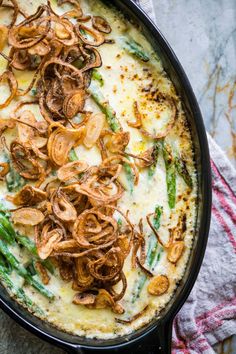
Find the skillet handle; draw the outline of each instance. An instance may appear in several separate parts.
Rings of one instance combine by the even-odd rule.
[[[87,349],[79,347],[79,348],[67,352],[73,354],[93,354],[97,353],[104,354],[160,354],[171,354],[172,325],[172,321],[168,321],[170,322],[160,324],[158,327],[149,333],[141,339],[136,341],[133,343],[122,348],[107,349],[104,347],[95,350],[93,349]]]

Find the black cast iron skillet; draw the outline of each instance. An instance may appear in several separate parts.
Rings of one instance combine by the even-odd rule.
[[[204,254],[206,246],[210,222],[211,200],[211,178],[209,153],[205,129],[199,107],[189,82],[184,71],[175,55],[167,42],[159,30],[136,4],[131,0],[110,0],[109,3],[116,6],[119,9],[131,20],[140,27],[140,29],[152,44],[158,55],[161,59],[165,69],[175,86],[178,93],[181,97],[192,134],[195,153],[196,165],[198,176],[198,212],[195,233],[195,239],[191,256],[184,277],[179,285],[175,294],[165,309],[161,312],[160,316],[144,327],[132,334],[111,340],[98,340],[88,339],[67,334],[60,331],[54,328],[30,314],[9,297],[4,288],[0,286],[0,304],[1,308],[20,324],[27,329],[43,339],[65,349],[68,353],[107,353],[111,352],[120,353],[141,353],[145,354],[158,353],[166,354],[171,353],[171,345],[172,323],[175,316],[187,298],[193,286],[198,274]]]

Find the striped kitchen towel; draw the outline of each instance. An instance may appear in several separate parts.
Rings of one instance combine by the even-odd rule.
[[[173,331],[172,350],[172,354],[211,354],[215,353],[212,347],[215,344],[236,333],[236,171],[230,163],[224,153],[209,135],[208,137],[211,159],[213,186],[213,201],[211,225],[208,244],[205,256],[198,278],[192,291],[187,301],[175,319]],[[155,21],[152,0],[135,0],[147,13]]]

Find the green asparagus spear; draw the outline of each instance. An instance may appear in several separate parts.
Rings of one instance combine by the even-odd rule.
[[[5,228],[6,232],[8,232],[9,235],[13,237],[12,238],[14,241],[15,231],[12,225],[7,216],[7,212],[1,211],[0,212],[0,225],[1,225]],[[9,213],[8,215],[10,215]]]
[[[8,173],[6,176],[6,182],[7,188],[9,192],[16,192],[22,188],[25,184],[25,181],[18,173],[14,168],[11,161],[7,155],[6,158],[6,159],[9,164],[9,168],[10,168]]]
[[[78,161],[78,157],[74,149],[75,148],[72,148],[69,154],[69,159],[71,162],[76,161]]]
[[[177,156],[175,158],[175,166],[178,173],[183,179],[188,186],[192,189],[193,185],[192,179],[190,173],[189,173],[185,162],[181,157]]]
[[[91,95],[96,104],[98,105],[101,110],[105,115],[108,123],[113,132],[118,132],[121,128],[120,124],[116,116],[116,114],[112,107],[110,105],[108,101],[103,95],[94,81],[91,81],[90,87],[89,87],[88,91]]]
[[[10,274],[12,272],[12,268],[6,260],[4,256],[1,254],[0,255],[0,266],[4,267],[7,274]]]
[[[161,217],[163,213],[163,207],[159,206],[156,206],[155,211],[154,217],[153,220],[154,221],[153,224],[154,227],[157,231],[160,227],[160,225]]]
[[[139,59],[145,62],[148,62],[150,59],[149,55],[147,54],[142,46],[129,36],[125,37],[120,37],[119,41],[123,49],[127,51],[129,54],[133,55]]]
[[[92,79],[97,81],[101,87],[104,86],[104,80],[102,76],[99,72],[98,70],[94,69],[93,68],[92,75]]]
[[[26,236],[21,235],[17,232],[15,235],[17,242],[27,249],[35,258],[41,262],[44,267],[48,269],[51,274],[54,274],[54,269],[53,265],[49,259],[43,261],[39,259],[36,245],[35,244],[31,239]]]
[[[164,143],[163,144],[162,150],[166,168],[166,181],[167,187],[168,201],[170,209],[174,209],[176,202],[176,172],[175,161],[172,152],[171,148],[168,144]]]
[[[18,243],[27,249],[33,256],[38,257],[37,249],[34,242],[29,238],[26,236],[21,235],[17,232],[16,231],[15,237]]]
[[[2,210],[1,212],[0,210],[0,237],[1,237],[10,244],[14,244],[15,240],[16,239],[18,243],[25,247],[31,254],[41,261],[42,264],[53,274],[54,272],[54,268],[52,264],[49,260],[42,261],[39,259],[37,249],[34,242],[29,238],[26,236],[20,235],[17,231],[16,233],[7,215],[7,213]]]
[[[14,242],[14,238],[12,238],[12,237],[7,231],[4,227],[2,223],[1,222],[0,220],[0,238],[4,239],[4,240],[10,244],[13,244]]]
[[[150,238],[148,250],[147,255],[147,264],[151,269],[155,267],[157,262],[158,261],[159,261],[161,253],[162,253],[162,249],[160,247],[160,251],[155,237],[153,234]],[[142,273],[138,280],[139,281],[135,283],[135,287],[133,293],[132,299],[132,303],[134,303],[139,296],[147,280],[148,279],[146,275]]]
[[[130,193],[132,194],[134,190],[134,178],[131,167],[130,166],[128,163],[124,163],[124,165],[123,166],[126,173],[126,176],[129,183],[130,189]]]
[[[113,109],[110,105],[108,101],[106,101],[106,100],[101,92],[98,88],[96,84],[92,81],[89,88],[89,91],[94,100],[100,108],[102,112],[106,115],[107,121],[109,125],[113,132],[118,132],[121,130],[121,126],[119,121],[116,116],[116,114]],[[126,163],[124,163],[124,167],[128,181],[130,185],[131,194],[133,192],[134,186],[133,182],[134,180],[131,167]]]
[[[16,287],[7,273],[7,268],[0,264],[0,279],[1,281],[21,303],[34,312],[36,312],[39,314],[43,315],[43,311],[35,304],[32,301],[25,293],[23,289]]]
[[[40,283],[31,276],[27,271],[20,263],[17,259],[10,251],[5,243],[1,240],[0,241],[0,253],[4,255],[6,259],[12,266],[20,276],[22,276],[26,281],[28,283],[41,293],[43,295],[51,300],[54,298],[54,295],[49,291]]]
[[[157,263],[160,259],[161,254],[163,250],[158,244],[155,236],[152,234],[150,238],[149,245],[147,253],[146,262],[149,268],[154,269]],[[139,284],[135,283],[135,288],[133,292],[132,303],[134,303],[139,296],[144,286],[147,279],[147,277],[145,274],[141,274],[139,278],[138,283]],[[155,209],[154,222],[153,224],[155,229],[158,230],[160,226],[160,222],[163,211],[163,208],[159,206],[158,205]]]

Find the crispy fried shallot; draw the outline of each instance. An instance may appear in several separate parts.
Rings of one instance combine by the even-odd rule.
[[[169,245],[167,252],[167,258],[171,263],[176,264],[181,257],[184,251],[185,245],[183,241],[175,241]]]
[[[44,215],[40,210],[33,208],[27,208],[25,207],[12,212],[12,218],[13,222],[17,224],[17,223],[25,225],[33,226],[37,225],[43,221],[44,219]]]
[[[71,119],[76,116],[78,112],[82,112],[83,109],[85,104],[85,92],[83,89],[80,89],[72,91],[72,93],[65,97],[63,105],[63,111],[65,115],[66,118]]]
[[[38,9],[36,13],[30,16],[23,21],[17,25],[12,27],[9,31],[8,40],[9,44],[18,49],[24,49],[32,47],[43,40],[47,35],[49,31],[50,27],[50,17],[43,21],[45,22],[44,26],[39,27],[34,24],[34,21],[41,17],[45,10],[49,15],[49,10],[47,6],[41,5]]]
[[[160,296],[166,293],[168,290],[170,283],[169,285],[169,280],[167,276],[163,275],[158,275],[151,279],[147,287],[149,294],[157,296]]]
[[[103,129],[105,122],[105,115],[102,113],[96,113],[98,114],[91,115],[91,116],[88,120],[88,121],[86,125],[86,131],[85,136],[83,141],[84,145],[88,148],[92,148],[95,145],[99,138]]]
[[[72,204],[60,190],[52,197],[51,203],[52,205],[52,209],[56,217],[60,220],[64,222],[72,222],[76,220],[77,214],[76,210]]]
[[[93,248],[101,244],[104,249],[115,242],[117,238],[117,228],[118,230],[117,222],[113,218],[102,213],[102,211],[96,208],[91,208],[93,209],[86,210],[81,214],[79,216],[74,225],[73,232],[73,237],[81,248]]]
[[[134,128],[140,128],[142,125],[142,116],[138,108],[138,104],[136,100],[133,105],[135,117],[136,117],[136,122],[127,122],[129,126],[133,127]]]
[[[117,303],[116,303],[111,295],[108,291],[104,289],[100,289],[97,295],[96,296],[94,304],[88,306],[91,308],[92,307],[99,309],[103,309],[109,307],[111,307],[114,313],[118,314],[122,314],[124,313],[124,309]]]
[[[8,30],[8,28],[6,26],[2,25],[0,25],[0,53],[3,50],[7,42]]]
[[[124,151],[128,144],[129,144],[130,138],[130,133],[128,132],[120,132],[116,133],[113,133],[110,137],[109,141],[106,143],[106,147],[109,151],[113,153],[117,153],[121,151]]]
[[[8,106],[11,102],[15,96],[17,92],[18,84],[16,79],[14,75],[11,71],[6,71],[1,75],[0,76],[0,83],[7,81],[10,90],[10,94],[9,96],[4,102],[0,104],[0,109],[2,109]]]
[[[37,226],[36,227],[35,238],[38,254],[41,259],[46,259],[50,256],[53,251],[55,245],[61,241],[63,237],[63,233],[61,229],[57,228],[50,230],[50,224],[45,224],[42,230],[42,232],[40,236],[39,234],[39,230]]]
[[[14,128],[16,124],[14,120],[12,119],[0,119],[0,137],[3,134],[6,129],[12,129]]]
[[[75,129],[69,129],[59,125],[50,135],[47,146],[48,151],[48,155],[50,159],[54,164],[58,166],[62,166],[67,162],[69,153],[72,148],[77,145],[81,138],[83,130],[83,128]]]
[[[111,32],[111,27],[105,18],[104,18],[100,16],[93,16],[92,19],[92,24],[94,28],[100,32],[108,34]]]
[[[91,45],[92,46],[97,47],[103,44],[105,40],[105,39],[104,35],[94,29],[91,28],[84,25],[85,24],[80,24],[75,27],[76,32],[78,36],[82,41],[84,43],[87,45]],[[93,40],[88,39],[86,35],[87,34],[89,34],[90,35],[88,36],[93,38]]]
[[[143,310],[136,314],[131,318],[127,319],[115,318],[115,319],[117,323],[126,324],[130,324],[136,320],[137,319],[141,317],[147,310],[149,306],[150,305],[146,305]]]
[[[0,105],[0,109],[7,107],[15,97],[16,105],[9,119],[0,119],[0,136],[7,129],[16,128],[17,137],[10,140],[8,149],[13,169],[31,183],[26,185],[17,193],[9,198],[17,207],[12,213],[12,222],[32,228],[38,255],[41,260],[53,259],[63,281],[71,283],[72,289],[76,292],[73,299],[74,304],[96,309],[109,308],[119,316],[125,312],[119,302],[126,294],[127,282],[124,266],[125,261],[130,254],[132,266],[137,267],[148,277],[153,277],[148,285],[148,293],[159,296],[168,291],[169,279],[164,275],[153,276],[152,272],[145,267],[146,257],[145,233],[142,218],[137,226],[129,220],[129,210],[122,211],[119,203],[125,191],[121,183],[123,172],[130,174],[131,183],[137,186],[139,179],[139,172],[136,165],[141,168],[151,166],[154,162],[154,148],[137,155],[129,151],[130,133],[121,127],[114,132],[107,128],[106,117],[110,113],[101,107],[100,113],[95,113],[89,110],[87,100],[94,97],[88,88],[94,79],[93,70],[103,65],[99,47],[105,43],[115,43],[110,39],[104,37],[113,30],[107,20],[100,16],[92,16],[84,14],[78,0],[58,0],[58,5],[70,4],[71,8],[62,15],[58,15],[51,6],[50,1],[40,6],[34,14],[27,16],[20,10],[16,0],[11,0],[6,5],[0,0],[0,6],[8,6],[13,12],[11,24],[7,27],[0,25],[0,52],[4,49],[8,39],[9,54],[0,53],[5,58],[7,62],[7,69],[0,77],[0,85],[7,84],[10,93],[8,98]],[[177,106],[174,98],[158,93],[156,101],[172,114],[163,134],[151,134],[144,128],[145,118],[140,111],[138,102],[134,102],[134,114],[137,120],[127,124],[150,138],[157,139],[166,136],[175,123],[177,115]],[[147,221],[159,241],[167,253],[167,260],[175,265],[182,255],[185,247],[181,233],[185,232],[186,218],[182,217],[176,228],[170,230],[170,238],[167,244],[163,243],[152,223],[153,214],[148,214]],[[100,151],[102,162],[94,166],[80,159],[84,152],[96,146]],[[20,89],[14,73],[18,71],[32,71],[32,80],[26,89]],[[45,268],[40,262],[36,262],[35,267],[42,279],[43,283],[47,285],[50,279]],[[9,171],[9,163],[1,162],[0,167],[0,178],[2,181]],[[147,305],[141,312],[128,319],[115,319],[121,323],[131,323],[146,311]],[[29,109],[28,105],[40,108],[38,113]],[[21,99],[27,94],[31,95],[29,99]],[[20,13],[24,19],[17,18]]]
[[[88,165],[87,162],[78,160],[78,161],[71,162],[64,165],[65,166],[60,167],[57,173],[58,177],[59,180],[63,182],[70,180],[75,177],[84,172],[88,169]]]
[[[5,162],[1,162],[0,165],[0,179],[3,179],[8,173],[10,169],[9,163]]]
[[[50,279],[50,278],[45,267],[43,266],[41,262],[37,261],[39,262],[35,262],[35,267],[38,273],[40,274],[43,284],[46,285],[49,283]]]
[[[154,233],[157,239],[157,240],[167,252],[167,258],[171,263],[176,264],[181,257],[183,253],[185,248],[185,244],[184,241],[176,241],[174,238],[174,233],[172,232],[170,232],[170,238],[167,244],[164,244],[155,228],[154,227],[151,221],[151,217],[155,214],[148,214],[147,217],[147,221],[149,225]]]
[[[46,200],[47,196],[46,192],[42,191],[42,190],[30,185],[26,185],[14,196],[13,200],[12,200],[15,205],[20,206],[28,206],[26,205],[32,206],[37,204],[45,200]]]
[[[136,165],[140,168],[145,168],[151,166],[152,166],[155,161],[155,152],[154,154],[155,148],[153,147],[150,148],[145,151],[146,152],[141,153],[137,156],[138,160],[136,163]]]
[[[92,305],[94,304],[96,299],[96,295],[89,293],[76,293],[73,299],[73,303],[77,305]]]

